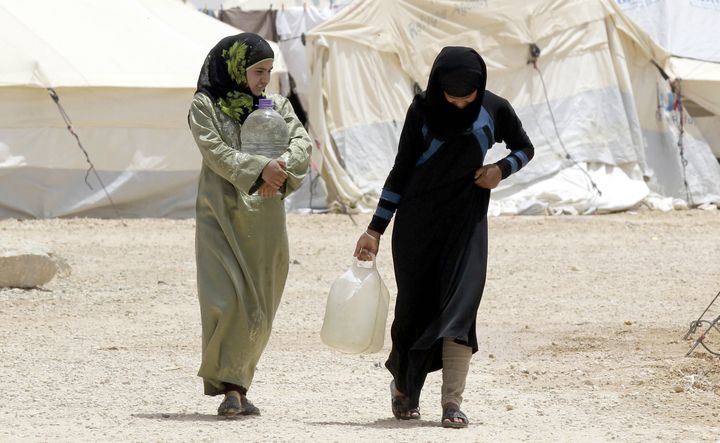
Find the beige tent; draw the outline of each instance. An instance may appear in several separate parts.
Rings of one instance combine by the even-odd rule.
[[[353,0],[225,0],[220,2],[222,9],[228,9],[238,7],[244,10],[265,10],[273,8],[279,10],[292,7],[311,7],[323,9],[330,9],[328,8],[338,9],[343,7]],[[192,0],[195,4],[206,3],[201,0]]]
[[[85,183],[87,163],[45,88],[53,87],[122,217],[192,216],[201,159],[187,125],[187,113],[200,68],[207,53],[218,40],[239,31],[174,0],[78,0],[72,1],[34,0],[0,0],[0,57],[3,66],[0,72],[0,217],[116,216],[102,188],[92,173],[87,177],[92,189]],[[275,64],[276,71],[286,71],[281,57]]]
[[[662,104],[670,90],[653,61],[673,78],[685,68],[626,17],[613,0],[490,0],[471,2],[428,0],[366,0],[353,3],[329,21],[312,30],[306,37],[311,61],[310,130],[321,145],[323,172],[332,198],[350,207],[372,208],[384,178],[392,164],[405,112],[413,96],[415,84],[423,88],[433,59],[444,45],[463,45],[478,48],[489,68],[488,88],[511,101],[536,147],[536,157],[527,168],[504,182],[493,194],[493,213],[584,212],[621,210],[634,206],[654,193],[670,198],[691,199],[693,204],[720,202],[720,169],[698,128],[686,124],[683,143],[687,167],[683,168],[678,147],[677,115]],[[689,85],[682,92],[715,112],[714,98],[720,89],[720,73],[708,68],[702,84]],[[528,61],[531,43],[541,48],[537,72]],[[508,153],[501,145],[490,150],[489,162]]]
[[[685,0],[656,0],[649,2],[627,1],[617,0],[623,12],[651,36],[653,40],[672,54],[669,65],[675,76],[681,79],[682,95],[688,98],[687,104],[694,124],[701,129],[703,135],[709,143],[716,157],[720,158],[720,90],[717,86],[717,80],[720,76],[720,25],[720,3],[711,1]]]

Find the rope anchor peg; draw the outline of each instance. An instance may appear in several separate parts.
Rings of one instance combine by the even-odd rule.
[[[705,342],[708,333],[715,328],[720,334],[720,315],[711,321],[703,319],[703,316],[707,313],[710,308],[720,296],[720,291],[718,293],[703,312],[698,319],[691,322],[689,328],[688,332],[684,335],[683,339],[688,340],[703,324],[707,324],[708,326],[693,343],[685,356],[689,356],[700,344],[704,348],[711,354],[720,357],[720,352],[716,352],[710,349]]]

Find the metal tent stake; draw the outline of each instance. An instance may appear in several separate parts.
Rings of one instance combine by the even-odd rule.
[[[698,345],[702,345],[708,352],[716,356],[720,356],[720,353],[710,350],[704,342],[705,337],[710,330],[714,328],[720,332],[718,325],[720,321],[720,316],[717,316],[713,321],[703,320],[702,318],[718,298],[720,295],[720,291],[718,293],[703,312],[698,319],[690,323],[690,328],[683,338],[685,341],[689,338],[691,334],[695,333],[700,326],[704,323],[708,324],[707,328],[694,342],[690,349],[685,356],[689,356],[697,347]]]

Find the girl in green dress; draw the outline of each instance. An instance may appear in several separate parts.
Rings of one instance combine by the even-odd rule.
[[[273,319],[279,304],[287,277],[289,257],[283,198],[298,188],[308,169],[311,140],[286,98],[276,95],[265,97],[264,90],[270,79],[274,54],[268,43],[256,34],[243,33],[222,39],[209,53],[202,67],[189,115],[190,128],[203,158],[196,205],[196,238],[197,281],[202,323],[202,360],[198,375],[203,378],[205,395],[226,395],[218,410],[218,415],[256,415],[260,412],[246,397],[258,362],[270,336]],[[257,106],[260,98],[272,98],[274,109],[282,115],[289,128],[288,149],[277,159],[242,151],[240,136],[244,120]]]

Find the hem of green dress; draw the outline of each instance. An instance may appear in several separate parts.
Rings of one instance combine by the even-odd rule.
[[[198,373],[198,376],[203,379],[204,390],[204,394],[210,396],[216,396],[225,394],[224,384],[227,383],[241,386],[247,390],[250,388],[251,382],[244,381],[231,377],[222,377],[222,380],[214,377],[212,378],[205,377]]]

